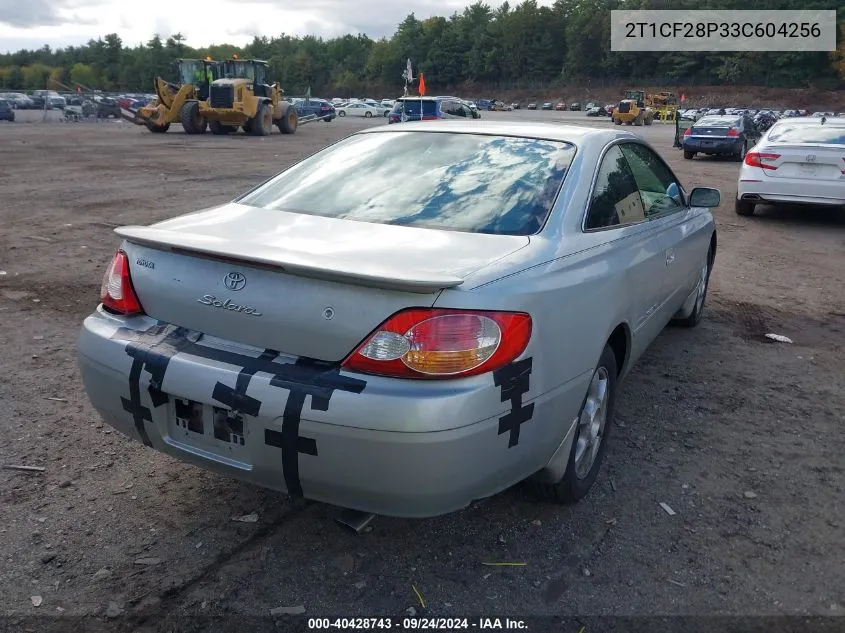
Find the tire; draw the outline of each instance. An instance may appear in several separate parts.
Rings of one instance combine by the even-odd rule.
[[[617,125],[622,125],[622,123],[621,119],[613,119],[613,122]]]
[[[345,111],[342,111],[342,110],[337,113],[339,117],[345,117],[346,115]]]
[[[200,115],[199,110],[199,105],[197,101],[189,101],[184,104],[180,110],[180,120],[186,134],[203,134],[206,130],[208,124],[205,118]]]
[[[225,125],[218,121],[214,120],[210,120],[208,124],[211,132],[215,135],[226,135],[234,132],[238,128],[232,127],[234,126]]]
[[[690,160],[694,158],[696,154],[696,152],[688,151],[684,150],[683,155],[685,159]]]
[[[255,136],[266,136],[271,133],[273,121],[272,120],[272,113],[267,103],[260,103],[257,109],[256,116],[249,122],[251,134]]]
[[[150,132],[155,133],[166,133],[170,127],[169,123],[162,125],[157,125],[153,123],[148,121],[145,125]]]
[[[369,112],[365,112],[365,118],[372,118],[372,113],[368,111]]]
[[[747,145],[744,141],[741,146],[740,151],[734,154],[734,160],[738,162],[744,162],[745,157],[747,153]]]
[[[559,482],[550,484],[530,480],[526,482],[532,492],[541,497],[559,503],[575,503],[586,496],[594,484],[601,466],[606,450],[608,436],[613,423],[618,369],[615,354],[607,344],[603,350],[580,411],[565,473]],[[603,420],[596,422],[596,415],[603,412]],[[588,444],[585,440],[593,436],[595,444]],[[600,393],[602,383],[604,387],[604,398]],[[588,453],[591,447],[595,448],[593,454]],[[598,424],[597,430],[593,424]]]
[[[737,199],[735,201],[735,211],[737,215],[744,216],[753,216],[755,209],[755,205],[752,201]]]
[[[673,319],[673,323],[682,327],[695,327],[700,323],[705,305],[707,292],[709,285],[709,280],[712,269],[713,261],[713,253],[712,249],[708,251],[706,258],[701,267],[697,286],[696,287],[696,299],[691,313],[686,317],[677,319]]]
[[[383,118],[388,118],[390,113],[390,110],[386,110],[383,115],[385,117]],[[474,114],[473,117],[473,118],[477,118]]]
[[[296,132],[298,125],[298,117],[295,108],[289,107],[283,112],[282,117],[278,120],[276,124],[279,130],[283,134],[293,134]]]

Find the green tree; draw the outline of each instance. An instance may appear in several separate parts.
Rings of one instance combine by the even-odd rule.
[[[78,62],[71,67],[70,75],[70,79],[73,84],[77,84],[89,89],[97,87],[99,83],[94,69],[89,65]]]

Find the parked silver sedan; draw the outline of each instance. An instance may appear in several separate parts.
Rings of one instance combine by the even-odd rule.
[[[547,496],[568,503],[584,497],[596,479],[606,449],[619,382],[670,320],[692,327],[700,321],[717,244],[711,208],[720,204],[719,190],[698,188],[687,191],[659,155],[634,133],[549,124],[441,121],[413,127],[385,126],[356,133],[313,155],[231,202],[149,226],[126,226],[115,231],[124,240],[104,276],[99,305],[82,326],[77,348],[82,377],[92,403],[110,425],[150,447],[214,471],[299,496],[365,512],[404,517],[427,517],[451,512],[526,479]]]

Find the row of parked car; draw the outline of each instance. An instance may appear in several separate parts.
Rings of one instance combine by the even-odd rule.
[[[751,116],[768,115],[774,117],[775,119],[805,117],[838,117],[845,116],[845,112],[819,111],[812,112],[804,109],[799,110],[793,109],[781,110],[773,109],[737,108],[711,107],[706,107],[687,109],[679,109],[678,112],[679,117],[693,120],[697,120],[705,116],[726,115],[742,115],[747,114]]]
[[[477,119],[481,117],[480,110],[489,108],[482,108],[475,102],[451,96],[435,96],[433,97],[405,97],[397,99],[386,99],[378,100],[366,98],[359,98],[348,100],[337,98],[330,100],[319,98],[290,98],[300,118],[315,116],[328,122],[342,117],[387,118],[389,123],[400,122],[404,113],[405,119],[424,120],[454,116]]]

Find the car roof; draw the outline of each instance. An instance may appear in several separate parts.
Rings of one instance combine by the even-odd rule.
[[[563,125],[552,123],[520,121],[503,122],[497,121],[481,121],[439,120],[420,124],[409,124],[414,127],[406,127],[391,125],[383,125],[363,130],[356,134],[399,132],[410,130],[424,132],[441,132],[470,134],[477,133],[490,135],[523,137],[568,142],[578,146],[593,138],[599,142],[608,142],[615,139],[623,139],[642,140],[639,136],[631,132],[621,131],[604,128],[576,125]]]
[[[743,116],[739,114],[726,114],[724,115],[708,115],[698,120],[696,124],[715,122],[731,122],[736,121]]]

